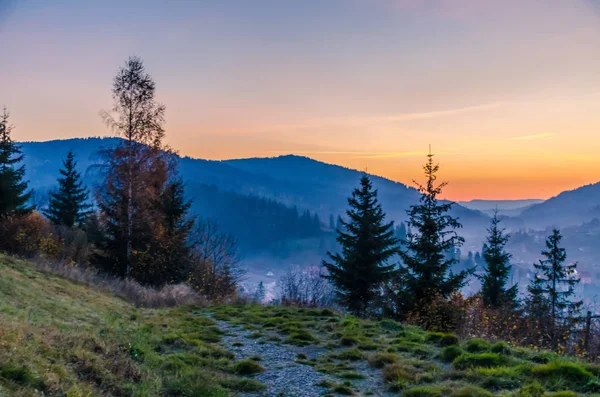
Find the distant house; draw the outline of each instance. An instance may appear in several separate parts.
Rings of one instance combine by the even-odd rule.
[[[586,271],[582,271],[578,273],[582,284],[591,284],[593,281],[591,273],[590,273]]]

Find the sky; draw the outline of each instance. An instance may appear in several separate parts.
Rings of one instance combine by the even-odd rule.
[[[128,56],[139,55],[157,84],[157,99],[167,106],[167,142],[183,155],[212,159],[268,157],[292,153],[373,173],[408,184],[423,179],[421,168],[430,144],[441,166],[440,178],[450,182],[443,195],[453,200],[547,198],[582,185],[600,181],[600,0],[122,0],[0,0],[0,105],[7,105],[15,128],[14,139],[23,141],[111,135],[100,119],[99,111],[112,108],[111,81]]]

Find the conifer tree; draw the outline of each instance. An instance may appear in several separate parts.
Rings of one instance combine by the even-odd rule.
[[[525,309],[529,317],[538,320],[548,318],[550,310],[548,301],[544,293],[544,281],[540,274],[536,272],[527,287],[528,294],[524,301]]]
[[[481,295],[485,305],[494,308],[498,308],[502,306],[507,306],[515,308],[517,304],[518,285],[516,284],[507,289],[507,281],[512,269],[510,262],[511,254],[505,251],[505,246],[508,241],[509,237],[499,225],[500,220],[495,212],[488,230],[488,235],[486,241],[486,249],[483,255],[485,263],[485,273],[479,277],[482,283]]]
[[[73,152],[69,151],[66,158],[63,162],[63,167],[59,171],[62,177],[58,178],[58,191],[50,193],[48,208],[44,213],[53,224],[58,225],[63,225],[69,227],[80,226],[84,223],[85,219],[90,213],[89,209],[91,206],[88,202],[88,191],[81,180],[81,175],[76,169],[77,164]]]
[[[152,243],[149,249],[148,260],[143,261],[143,265],[132,270],[132,276],[137,280],[145,284],[159,286],[166,283],[177,283],[185,281],[189,273],[191,264],[191,246],[189,237],[195,223],[194,219],[188,216],[191,202],[185,199],[184,184],[180,179],[176,178],[168,183],[161,190],[156,209],[152,212],[158,216],[152,231]]]
[[[398,297],[397,315],[401,316],[410,311],[418,313],[435,299],[447,299],[465,285],[467,277],[473,273],[474,269],[469,269],[456,274],[452,273],[452,266],[457,263],[457,258],[448,255],[449,251],[461,246],[464,241],[455,231],[462,226],[457,219],[448,214],[454,202],[440,202],[438,198],[447,182],[436,185],[436,174],[440,166],[433,162],[434,155],[430,153],[424,168],[427,181],[424,186],[417,183],[421,196],[419,204],[413,206],[407,211],[409,218],[407,223],[411,230],[407,237],[407,241],[400,253],[404,266],[400,275],[402,280],[396,283],[403,290],[397,291]]]
[[[559,335],[559,327],[568,324],[569,318],[578,313],[582,306],[583,302],[573,300],[575,294],[574,287],[581,281],[575,277],[576,271],[577,263],[569,264],[565,264],[567,255],[565,249],[559,246],[562,239],[562,235],[558,229],[553,229],[552,233],[546,240],[546,250],[542,251],[543,258],[534,266],[540,276],[539,284],[537,287],[541,291],[533,290],[537,293],[541,292],[544,297],[547,304],[550,323],[552,328],[551,333],[553,343],[557,343],[557,338]]]
[[[355,189],[348,201],[350,207],[347,211],[348,221],[340,220],[342,227],[338,231],[337,240],[341,246],[343,252],[334,254],[327,252],[332,262],[322,261],[328,272],[327,278],[332,282],[337,296],[341,304],[354,314],[364,314],[376,295],[376,290],[392,275],[394,264],[388,264],[389,260],[398,252],[393,223],[385,223],[385,215],[377,198],[377,190],[373,189],[370,178],[365,174],[360,181],[360,187]]]
[[[402,222],[396,229],[396,236],[400,243],[404,243],[405,242],[407,238],[407,234],[406,225]]]
[[[9,113],[5,107],[0,117],[0,220],[13,216],[21,216],[26,215],[32,211],[33,207],[28,204],[32,195],[32,191],[28,189],[28,182],[24,180],[25,172],[25,165],[17,165],[23,161],[23,156],[19,146],[11,138],[12,127],[9,122]]]
[[[260,281],[255,292],[254,299],[256,302],[261,303],[265,298],[265,290],[264,286],[263,281]]]

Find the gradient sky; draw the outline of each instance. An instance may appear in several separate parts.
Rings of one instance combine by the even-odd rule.
[[[264,156],[293,153],[374,173],[409,184],[419,178],[429,143],[442,165],[441,177],[451,182],[444,194],[451,199],[547,198],[564,190],[600,180],[600,0],[149,0],[127,1],[103,0],[0,0],[0,105],[5,104],[11,112],[17,141],[110,135],[97,113],[111,107],[111,79],[129,55],[140,55],[157,84],[157,98],[167,106],[167,140],[180,154],[211,159]]]

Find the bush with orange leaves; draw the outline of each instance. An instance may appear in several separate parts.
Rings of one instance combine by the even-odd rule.
[[[421,327],[430,331],[441,332],[455,332],[464,321],[468,308],[468,304],[461,293],[457,293],[452,295],[449,299],[439,295],[432,298],[428,303],[423,305],[417,309],[406,314],[406,323]]]
[[[27,215],[6,217],[0,221],[0,251],[25,258],[40,257],[71,265],[76,263],[80,265],[87,264],[91,246],[88,243],[86,233],[80,229],[53,225],[37,211],[33,211]]]
[[[527,339],[528,331],[527,326],[521,312],[510,306],[496,308],[486,307],[480,295],[476,295],[466,299],[466,308],[464,320],[456,331],[458,335],[464,338],[482,338],[488,340],[503,340],[512,344],[521,344]]]
[[[52,228],[49,222],[39,213],[34,211],[29,214],[24,216],[14,216],[4,217],[0,223],[0,250],[20,256],[29,257],[36,255],[42,250],[51,255],[55,254],[61,249],[52,240]]]

